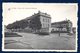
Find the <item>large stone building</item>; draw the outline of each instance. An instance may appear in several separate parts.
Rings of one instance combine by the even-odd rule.
[[[26,20],[28,21],[28,28],[30,28],[35,32],[46,33],[44,32],[49,33],[50,33],[51,23],[51,18],[49,14],[40,12],[41,11],[37,11],[39,12],[25,19]],[[39,22],[40,22],[40,23],[39,24]]]
[[[55,22],[51,24],[52,31],[50,32],[65,32],[72,33],[72,22],[69,20],[63,20],[65,21]]]
[[[52,32],[52,33],[55,32],[63,32],[72,33],[72,22],[70,20],[66,20],[58,22],[51,23],[51,18],[49,14],[38,11],[38,13],[34,13],[33,15],[22,20],[14,23],[12,25],[11,23],[9,27],[13,27],[11,29],[14,31],[22,31],[36,33],[48,33],[48,34]],[[16,29],[16,27],[17,27],[17,28]]]

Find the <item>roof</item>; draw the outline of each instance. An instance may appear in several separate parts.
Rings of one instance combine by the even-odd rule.
[[[34,13],[34,14],[24,19],[25,20],[31,19],[34,18],[39,15],[43,16],[47,18],[51,18],[49,14],[38,11],[38,13]]]
[[[70,23],[72,22],[69,20],[65,20],[63,21],[51,23],[51,25],[58,24],[63,24],[71,22]]]
[[[43,16],[45,16],[47,18],[51,18],[49,14],[38,11],[38,13],[36,14]]]
[[[51,18],[49,14],[38,11],[38,13],[34,13],[34,14],[24,19],[25,20],[31,19],[39,15],[43,16],[47,18]]]

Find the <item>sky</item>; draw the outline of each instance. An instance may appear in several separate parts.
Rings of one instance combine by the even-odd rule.
[[[52,22],[57,22],[62,21],[68,19],[71,21],[72,21],[73,25],[73,27],[76,27],[77,25],[78,16],[77,18],[78,8],[77,3],[4,3],[2,4],[3,10],[2,14],[3,18],[3,24],[6,25],[13,23],[13,22],[21,20],[26,18],[34,14],[35,13],[39,12],[37,11],[41,11],[41,12],[49,14],[51,17],[51,22],[54,23]]]

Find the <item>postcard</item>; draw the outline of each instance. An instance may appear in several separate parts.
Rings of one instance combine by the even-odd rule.
[[[3,33],[2,38],[3,36],[2,41],[2,50],[5,51],[56,51],[65,52],[63,51],[68,52],[76,52],[77,50],[77,46],[78,48],[77,44],[78,36],[77,30],[78,26],[77,27],[78,16],[77,18],[78,14],[77,15],[78,11],[78,4],[76,3],[16,3],[12,2],[14,3],[7,2],[9,3],[4,2],[6,3],[2,3],[2,8],[3,12],[2,13],[3,18],[2,27],[3,25],[2,30],[2,35]]]

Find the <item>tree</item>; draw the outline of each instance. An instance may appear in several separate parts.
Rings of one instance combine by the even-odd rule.
[[[70,32],[69,23],[67,23],[66,27],[68,34]]]
[[[11,24],[7,25],[7,28],[10,29],[17,29],[22,28],[23,29],[27,27],[28,25],[28,24],[27,20],[19,20],[21,21],[17,21]]]
[[[34,17],[36,18],[31,19],[29,26],[31,28],[36,31],[37,30],[41,29],[41,25],[40,18],[38,17]]]

